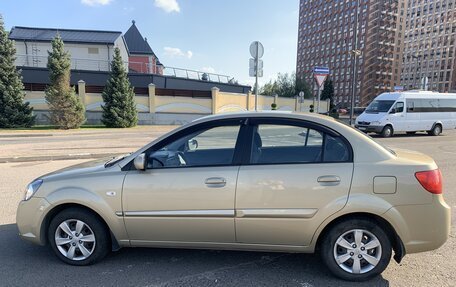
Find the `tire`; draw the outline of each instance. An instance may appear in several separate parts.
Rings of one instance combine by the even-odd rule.
[[[393,128],[389,125],[388,125],[384,127],[381,133],[382,138],[383,137],[386,138],[393,136],[393,132],[394,134]]]
[[[366,281],[382,273],[390,262],[392,251],[392,247],[387,235],[381,227],[373,221],[366,219],[354,219],[341,222],[334,226],[326,233],[320,246],[321,256],[323,261],[332,274],[344,280],[351,281]],[[369,243],[373,246],[379,245],[373,248],[363,248]],[[355,237],[355,234],[362,234],[361,241]],[[356,247],[356,241],[362,242]],[[335,261],[338,257],[340,262]],[[347,248],[342,247],[342,245],[347,246]],[[359,262],[360,268],[357,268]],[[341,238],[345,239],[344,242]]]
[[[104,258],[110,251],[111,242],[109,232],[104,223],[93,213],[81,208],[69,208],[60,212],[51,220],[48,231],[48,238],[51,248],[59,259],[70,265],[83,266],[92,264]]]
[[[431,131],[428,132],[429,135],[434,136],[438,136],[442,133],[442,129],[443,130],[441,125],[439,124],[435,124]]]

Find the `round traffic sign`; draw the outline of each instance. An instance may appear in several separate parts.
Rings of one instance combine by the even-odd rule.
[[[302,97],[300,98],[304,97],[304,92],[302,91],[299,92],[299,97]]]
[[[253,58],[261,58],[264,54],[264,48],[262,44],[258,41],[255,41],[251,43],[250,48],[250,53]]]

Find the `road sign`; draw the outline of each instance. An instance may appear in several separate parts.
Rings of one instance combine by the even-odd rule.
[[[249,76],[251,77],[255,77],[256,75],[256,69],[257,71],[256,63],[255,59],[251,58],[249,60]],[[263,77],[263,60],[259,59],[258,62],[258,77]]]
[[[330,73],[330,69],[327,67],[314,67],[314,71],[313,69],[314,74],[325,75],[331,74]]]
[[[314,74],[314,77],[317,83],[318,87],[321,87],[326,79],[328,75],[329,74]]]
[[[250,53],[253,58],[262,58],[264,54],[264,48],[262,44],[258,41],[255,41],[251,43],[250,48]]]
[[[303,98],[305,94],[303,93],[305,92],[301,91],[299,93],[299,97]]]

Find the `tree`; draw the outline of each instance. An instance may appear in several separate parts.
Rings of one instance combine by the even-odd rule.
[[[47,65],[49,72],[50,84],[45,91],[46,95],[45,97],[50,109],[50,118],[52,123],[62,129],[71,129],[78,128],[85,122],[85,109],[80,99],[75,93],[74,87],[70,86],[70,68],[71,64],[70,59],[70,54],[64,50],[64,44],[59,34],[52,41],[52,51],[48,51],[48,61]]]
[[[303,80],[297,78],[295,73],[290,74],[286,73],[285,74],[279,73],[276,80],[271,80],[262,87],[260,89],[260,93],[264,95],[272,96],[276,94],[282,97],[293,97],[299,94],[300,91],[303,91],[305,94],[305,98],[312,98],[312,95],[307,83]]]
[[[5,31],[2,17],[0,16],[0,89],[0,128],[29,127],[33,125],[35,118],[32,113],[33,109],[26,103],[23,102],[25,95],[23,91],[24,88],[20,74],[15,65],[15,55],[16,51],[14,42],[8,39],[8,33]]]
[[[334,88],[332,80],[328,78],[324,83],[324,87],[321,93],[321,97],[320,98],[321,100],[325,100],[329,99],[330,101],[330,109],[331,107],[331,110],[334,105]]]
[[[122,128],[137,126],[138,118],[137,111],[134,96],[135,98],[134,90],[131,86],[127,76],[127,72],[120,54],[120,49],[116,47],[114,51],[114,57],[111,66],[111,74],[103,91],[102,95],[104,103],[102,121],[107,127]]]

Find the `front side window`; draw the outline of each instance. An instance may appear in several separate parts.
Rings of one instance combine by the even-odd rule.
[[[253,164],[280,164],[303,163],[340,162],[348,161],[350,157],[349,149],[340,137],[333,137],[325,133],[311,128],[289,125],[260,124],[254,127],[254,131],[250,163]]]
[[[148,168],[167,168],[186,167],[230,165],[232,163],[236,144],[240,128],[240,125],[234,126],[221,126],[200,130],[184,136],[149,154],[148,159]]]
[[[402,102],[398,102],[397,104],[396,102],[395,108],[395,112],[398,113],[402,113],[404,110],[404,103]]]

